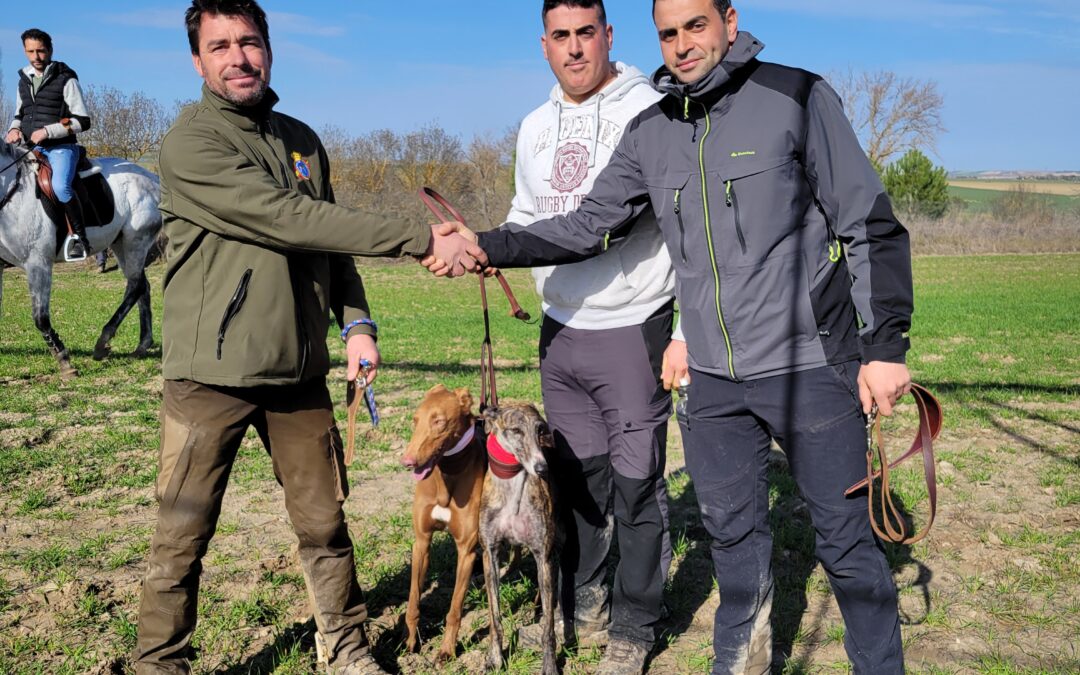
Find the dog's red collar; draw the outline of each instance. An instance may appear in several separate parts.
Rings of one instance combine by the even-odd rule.
[[[487,451],[490,469],[495,476],[501,479],[507,480],[512,478],[519,474],[524,468],[516,458],[502,447],[494,434],[489,434],[487,441]]]

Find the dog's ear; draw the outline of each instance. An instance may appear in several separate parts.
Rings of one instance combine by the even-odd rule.
[[[495,423],[498,417],[498,409],[492,405],[483,410],[481,416],[485,425],[485,429],[489,434],[494,432]]]
[[[471,414],[473,399],[468,389],[463,387],[458,389],[454,392],[456,395],[462,409],[464,411]]]
[[[541,448],[548,449],[553,449],[555,446],[553,436],[547,424],[546,423],[541,426],[538,435],[538,443]]]

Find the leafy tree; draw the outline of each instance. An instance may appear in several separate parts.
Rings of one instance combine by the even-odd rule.
[[[944,167],[935,167],[929,158],[917,149],[911,149],[900,159],[885,168],[882,176],[885,187],[896,207],[903,212],[926,216],[937,219],[944,215],[949,205],[948,182]]]

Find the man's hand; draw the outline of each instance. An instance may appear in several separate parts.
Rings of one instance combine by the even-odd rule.
[[[672,339],[663,354],[662,371],[662,378],[664,389],[670,391],[673,387],[678,388],[683,380],[689,383],[688,355],[686,341]]]
[[[860,367],[858,379],[860,400],[862,404],[864,414],[869,414],[874,403],[878,404],[879,413],[887,417],[892,415],[893,407],[897,400],[909,392],[911,388],[911,377],[906,365],[879,361],[874,361]]]
[[[48,132],[43,128],[35,131],[31,134],[30,141],[32,145],[37,145],[48,138]]]
[[[347,380],[352,381],[359,377],[361,368],[360,363],[361,359],[366,359],[371,365],[365,385],[370,384],[375,380],[381,357],[375,341],[370,335],[362,334],[355,334],[350,336],[346,345],[347,363]]]
[[[468,271],[477,271],[487,263],[487,256],[480,247],[476,245],[477,236],[460,222],[447,222],[432,226],[432,240],[427,253],[419,262],[436,276],[460,276]]]
[[[5,137],[5,141],[10,144],[14,144],[21,143],[23,139],[21,129],[17,128],[13,128],[8,131]]]

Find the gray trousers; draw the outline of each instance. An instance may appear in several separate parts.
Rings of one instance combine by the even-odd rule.
[[[256,429],[272,459],[275,476],[284,489],[287,510],[299,543],[300,559],[318,629],[324,639],[331,667],[347,665],[369,650],[363,627],[367,611],[355,574],[353,551],[342,508],[347,489],[341,439],[334,422],[332,404],[323,377],[299,385],[244,388],[212,387],[188,381],[165,381],[161,418],[162,434],[156,494],[160,509],[142,592],[135,660],[136,673],[190,673],[191,639],[196,623],[198,590],[203,557],[216,528],[229,475],[242,439],[250,425]]]
[[[608,627],[610,636],[652,647],[663,610],[663,589],[671,559],[664,474],[670,397],[660,383],[660,362],[671,335],[673,311],[669,303],[641,325],[601,330],[576,330],[545,317],[540,342],[542,389],[546,416],[555,438],[556,456],[552,473],[567,541],[560,552],[560,602],[565,619],[581,629]],[[614,528],[621,555],[610,591],[606,583],[608,555]]]

